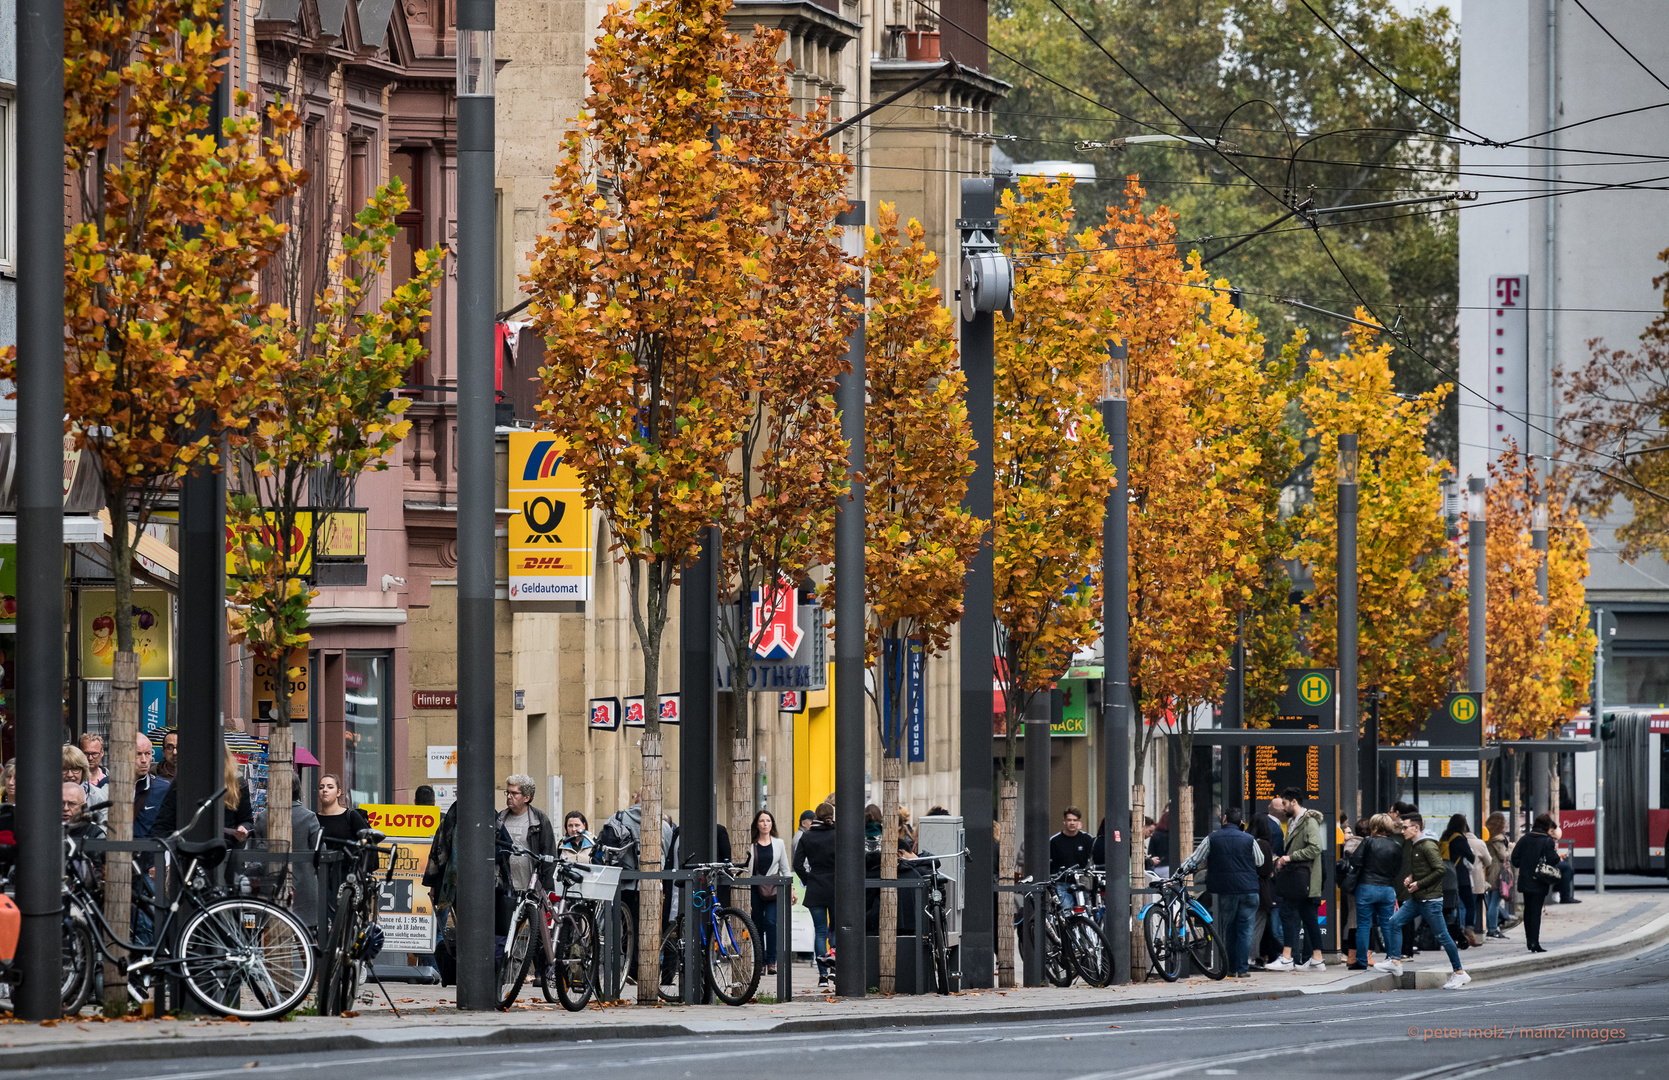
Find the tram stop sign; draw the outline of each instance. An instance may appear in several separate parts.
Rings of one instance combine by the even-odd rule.
[[[1457,692],[1448,694],[1442,705],[1430,712],[1422,737],[1430,747],[1482,747],[1484,740],[1483,694],[1479,692]]]
[[[1332,668],[1312,668],[1308,669],[1287,669],[1288,688],[1281,702],[1281,717],[1289,728],[1333,731],[1337,729],[1337,670]]]

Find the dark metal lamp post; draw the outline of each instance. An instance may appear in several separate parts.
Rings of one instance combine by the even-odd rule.
[[[1104,519],[1103,684],[1106,825],[1103,843],[1106,861],[1107,893],[1105,930],[1112,956],[1114,984],[1128,983],[1131,979],[1130,882],[1131,853],[1139,838],[1130,832],[1131,756],[1131,725],[1129,689],[1128,542],[1129,472],[1128,403],[1126,393],[1127,343],[1109,343],[1101,407],[1103,424],[1109,439],[1116,482],[1107,499]]]

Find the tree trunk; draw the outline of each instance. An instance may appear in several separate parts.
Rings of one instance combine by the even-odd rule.
[[[1173,823],[1178,850],[1183,861],[1193,854],[1194,824],[1193,787],[1187,784],[1179,784],[1178,791],[1177,821]],[[1194,885],[1194,875],[1190,874],[1185,881],[1191,889]],[[1177,867],[1172,867],[1174,873]]]
[[[639,846],[639,867],[645,871],[659,871],[662,867],[661,823],[663,798],[662,775],[662,742],[658,721],[651,730],[646,710],[646,728],[641,743],[642,767],[641,828]],[[647,879],[639,882],[639,948],[637,998],[640,1005],[653,1005],[658,1002],[660,937],[662,932],[661,905],[661,882]],[[645,709],[658,708],[658,697],[654,691],[653,675],[646,675]],[[687,973],[686,978],[695,977],[695,973]]]
[[[1145,785],[1133,784],[1131,799],[1130,842],[1131,913],[1133,919],[1144,905],[1146,897],[1135,890],[1147,888],[1146,871],[1147,861],[1145,837]],[[1139,921],[1134,921],[1135,932],[1131,936],[1131,973],[1134,984],[1145,981],[1148,969],[1148,959],[1143,931]]]
[[[294,768],[294,743],[292,730],[286,714],[289,710],[283,705],[279,705],[280,720],[271,727],[268,745],[267,813],[266,831],[269,851],[288,852],[292,841],[292,795]]]
[[[136,743],[140,711],[139,656],[131,650],[116,652],[113,665],[111,726],[106,746],[109,807],[107,819],[107,836],[116,841],[133,840]],[[113,851],[105,856],[105,890],[104,913],[116,941],[131,940],[130,926],[133,856]],[[126,981],[113,964],[106,961],[104,979],[106,1012],[125,1015],[129,1002]]]
[[[999,791],[998,846],[998,864],[996,868],[996,879],[1000,884],[1015,884],[1014,861],[1017,804],[1017,782],[1010,777],[1001,781]],[[1002,892],[997,894],[997,926],[999,986],[1005,988],[1016,986],[1016,942],[1013,917],[1017,893]]]
[[[896,753],[884,754],[882,764],[882,829],[880,859],[880,879],[893,881],[898,875],[898,830],[897,813],[902,763]],[[899,889],[881,888],[879,899],[879,991],[884,995],[895,993],[899,904]],[[922,973],[916,972],[918,982]]]
[[[746,852],[746,844],[751,843],[751,824],[754,788],[751,749],[751,702],[752,694],[738,691],[732,754],[731,795],[728,822],[733,858],[742,862]]]

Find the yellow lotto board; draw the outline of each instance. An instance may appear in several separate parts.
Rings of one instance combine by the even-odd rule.
[[[394,874],[382,884],[377,920],[383,931],[385,951],[429,953],[434,951],[436,923],[432,898],[421,881],[430,851],[431,843],[443,813],[438,807],[392,804],[364,804],[360,808],[366,815],[371,827],[384,833],[395,847],[393,854],[384,853],[379,864],[379,871],[386,874],[392,857]]]
[[[564,459],[565,442],[548,433],[518,431],[509,434],[508,509],[509,600],[513,601],[588,601],[591,569],[592,515],[586,505],[580,476]]]

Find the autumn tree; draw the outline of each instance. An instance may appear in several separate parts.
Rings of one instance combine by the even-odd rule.
[[[876,227],[866,231],[867,301],[865,364],[867,399],[865,428],[867,664],[877,672],[873,681],[878,717],[893,716],[892,725],[882,724],[882,807],[881,878],[896,879],[899,788],[903,737],[915,700],[908,675],[909,653],[917,649],[925,659],[943,652],[961,615],[966,568],[977,549],[985,525],[960,507],[972,469],[973,442],[955,340],[954,320],[934,282],[939,262],[925,245],[923,227],[912,218],[901,238],[894,206],[881,203]],[[879,987],[884,994],[895,990],[898,896],[896,889],[880,890]]]
[[[762,108],[755,89],[768,74],[724,28],[728,0],[651,0],[636,6],[616,2],[605,14],[589,57],[586,109],[563,138],[547,229],[537,241],[529,277],[533,319],[547,341],[541,412],[547,425],[564,438],[590,504],[600,510],[608,526],[612,552],[626,564],[632,619],[644,664],[645,731],[641,742],[643,830],[638,857],[644,869],[659,869],[661,805],[660,660],[673,586],[710,525],[725,520],[727,479],[754,411],[755,361],[794,320],[772,321],[774,305],[794,302],[770,283],[792,247],[791,239],[772,237],[784,216],[771,199],[800,183],[789,173],[761,172],[764,159],[792,145],[808,156],[821,153],[793,122],[747,121]],[[660,930],[659,886],[646,881],[639,928],[639,1001],[656,1000]],[[819,223],[803,222],[806,243],[819,244]],[[838,168],[845,159],[831,154],[819,160]],[[844,275],[823,283],[838,293]]]
[[[1669,559],[1669,454],[1662,451],[1663,433],[1669,426],[1669,271],[1653,278],[1653,285],[1663,291],[1663,309],[1641,333],[1637,349],[1609,347],[1601,338],[1589,341],[1590,359],[1576,372],[1555,371],[1566,404],[1556,425],[1562,446],[1560,456],[1568,460],[1561,483],[1574,510],[1594,519],[1608,516],[1619,499],[1628,504],[1631,517],[1615,529],[1621,560],[1632,561],[1649,552]],[[1659,260],[1669,265],[1669,248],[1658,254]]]
[[[192,468],[220,466],[220,445],[247,424],[247,388],[264,382],[267,359],[254,339],[260,312],[251,283],[279,245],[285,230],[272,216],[273,205],[294,190],[297,179],[274,139],[298,122],[286,107],[226,119],[219,134],[210,129],[211,108],[229,41],[221,30],[219,0],[139,0],[116,6],[72,0],[65,5],[65,162],[72,199],[65,257],[65,365],[68,430],[100,462],[110,523],[116,635],[112,720],[108,749],[111,838],[131,840],[139,686],[133,619],[133,555],[137,537],[156,505]],[[116,937],[128,937],[131,861],[112,858],[107,869],[105,911]],[[105,983],[108,1007],[126,1009],[125,981],[107,964]],[[249,106],[248,95],[234,94],[239,109]]]
[[[1105,236],[1123,252],[1125,268],[1112,295],[1128,329],[1128,389],[1130,428],[1130,597],[1131,693],[1137,724],[1132,836],[1142,835],[1142,769],[1154,739],[1174,735],[1184,777],[1196,721],[1224,695],[1229,656],[1241,616],[1251,614],[1253,634],[1281,624],[1273,613],[1287,540],[1280,514],[1281,491],[1297,458],[1297,445],[1284,419],[1292,394],[1293,365],[1288,355],[1267,364],[1254,317],[1236,306],[1225,281],[1212,282],[1194,255],[1181,259],[1174,250],[1174,220],[1164,206],[1149,214],[1142,209],[1143,188],[1131,178],[1123,206],[1109,212]],[[1184,782],[1171,828],[1192,844],[1192,789]]]
[[[718,130],[734,142],[738,161],[746,167],[752,197],[768,211],[752,277],[756,330],[735,346],[742,353],[741,388],[748,412],[738,448],[724,474],[723,573],[738,598],[736,619],[720,619],[720,634],[730,661],[734,704],[730,836],[749,837],[754,803],[751,743],[756,695],[750,689],[755,650],[750,635],[750,596],[759,595],[762,624],[777,616],[779,599],[798,586],[813,566],[831,562],[835,508],[846,496],[846,448],[833,395],[854,321],[846,291],[859,276],[844,254],[842,228],[834,220],[844,208],[849,170],[821,137],[829,120],[826,100],[801,113],[789,88],[790,65],[776,59],[784,34],[757,28],[751,41],[728,43],[736,61],[729,88],[731,106]]]
[[[388,457],[410,429],[402,415],[410,402],[393,394],[426,351],[423,341],[430,297],[443,268],[440,248],[414,252],[414,275],[379,299],[381,281],[398,228],[394,220],[409,204],[402,184],[397,180],[373,193],[328,260],[326,283],[310,296],[290,289],[268,306],[256,330],[265,377],[256,390],[251,424],[234,458],[235,474],[227,502],[235,584],[233,634],[268,668],[277,684],[268,753],[268,839],[289,844],[293,744],[288,680],[301,674],[291,657],[309,642],[310,575],[322,554],[322,542],[335,514],[351,501],[354,483],[362,473],[387,469]]]
[[[1114,483],[1110,452],[1099,414],[1109,342],[1118,329],[1114,309],[1104,300],[1118,266],[1117,252],[1107,250],[1099,227],[1075,228],[1070,177],[1056,182],[1030,176],[1003,192],[999,209],[1004,252],[1016,263],[1014,318],[995,320],[993,599],[1003,661],[997,669],[1006,704],[998,826],[1005,850],[1016,850],[1017,732],[1033,698],[1052,689],[1070,666],[1072,654],[1096,639],[1103,521],[1106,502]]]
[[[1301,512],[1295,557],[1312,572],[1314,582],[1305,632],[1313,664],[1337,666],[1337,485],[1333,480],[1339,433],[1356,433],[1359,439],[1358,552],[1358,664],[1360,686],[1385,692],[1379,737],[1390,744],[1418,732],[1448,689],[1458,645],[1466,639],[1453,631],[1465,608],[1465,578],[1450,546],[1442,510],[1441,478],[1448,464],[1429,455],[1427,436],[1451,387],[1445,385],[1417,396],[1398,395],[1393,388],[1392,341],[1371,327],[1353,326],[1342,354],[1331,359],[1313,350],[1302,407],[1317,448],[1312,500]],[[1368,321],[1367,312],[1357,309],[1356,318]]]

